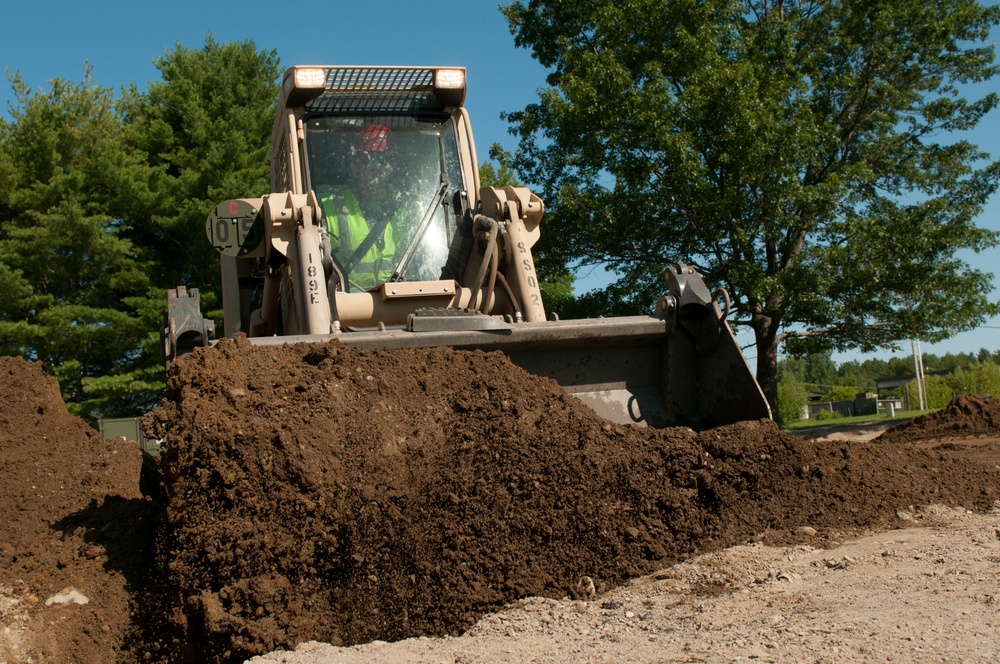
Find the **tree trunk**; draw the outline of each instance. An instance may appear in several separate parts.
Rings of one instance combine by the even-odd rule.
[[[765,314],[757,313],[752,316],[750,324],[755,334],[757,353],[757,361],[756,378],[770,407],[775,421],[782,425],[781,415],[778,409],[777,340],[777,330],[778,326],[772,317]]]

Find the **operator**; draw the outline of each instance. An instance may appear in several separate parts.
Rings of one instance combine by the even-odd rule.
[[[320,201],[324,209],[331,247],[352,285],[360,290],[365,290],[387,281],[392,277],[396,264],[396,253],[405,243],[403,236],[403,208],[400,204],[398,188],[393,192],[398,153],[394,135],[388,127],[380,124],[372,124],[363,129],[356,144],[352,145],[349,157],[352,186],[334,186],[321,196]]]

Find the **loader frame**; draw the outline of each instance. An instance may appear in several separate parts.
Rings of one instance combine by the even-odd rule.
[[[712,292],[692,268],[677,263],[665,271],[665,291],[652,315],[563,321],[546,313],[531,251],[539,237],[543,202],[526,188],[480,188],[471,124],[463,106],[465,71],[459,68],[297,67],[286,71],[272,137],[272,194],[259,198],[226,200],[212,209],[205,227],[209,240],[221,254],[225,335],[245,334],[257,345],[338,340],[357,347],[385,349],[448,346],[461,350],[500,350],[527,371],[553,380],[611,421],[660,427],[681,425],[699,428],[770,417],[770,410],[725,319],[729,301],[723,290]],[[459,166],[448,170],[443,147],[440,156],[441,193],[422,217],[418,230],[423,235],[435,214],[452,247],[439,279],[387,280],[363,291],[350,287],[344,263],[331,248],[329,215],[316,191],[320,185],[310,119],[331,115],[350,119],[397,117],[448,114]],[[168,295],[170,315],[164,329],[164,350],[168,365],[195,346],[212,344],[214,325],[200,317],[197,292],[179,288]]]

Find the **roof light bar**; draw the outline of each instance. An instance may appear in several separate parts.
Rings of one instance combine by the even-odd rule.
[[[335,95],[345,92],[383,92],[433,94],[440,102],[443,107],[460,107],[464,101],[466,80],[465,68],[338,66],[303,66],[293,68],[286,72],[284,83],[285,106],[300,106],[317,97]]]

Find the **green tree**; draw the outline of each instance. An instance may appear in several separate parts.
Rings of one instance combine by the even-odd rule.
[[[1000,368],[990,360],[973,364],[966,368],[958,368],[949,376],[945,379],[950,388],[957,393],[965,393],[985,395],[1000,397]]]
[[[874,392],[876,388],[875,378],[883,376],[875,376],[865,364],[856,360],[852,360],[840,364],[837,368],[837,379],[839,384],[852,386],[859,392]]]
[[[805,363],[805,381],[809,389],[822,392],[834,385],[837,379],[837,368],[831,357],[830,351],[808,353],[803,356]]]
[[[517,179],[513,168],[510,163],[510,154],[494,145],[491,151],[491,157],[497,162],[487,161],[482,163],[479,169],[481,187],[524,187]]]
[[[889,359],[885,364],[887,371],[886,376],[903,376],[914,373],[915,369],[913,355],[910,355],[898,358],[894,356]]]
[[[959,353],[957,354],[947,353],[940,357],[930,354],[924,354],[923,359],[926,370],[951,370],[959,368],[967,368],[973,365],[977,362],[976,356],[971,353]]]
[[[155,266],[152,280],[164,289],[184,285],[200,288],[206,308],[218,303],[219,257],[205,237],[204,223],[212,207],[227,198],[257,196],[268,192],[269,142],[278,94],[279,61],[275,51],[259,51],[252,41],[218,43],[209,34],[202,49],[189,49],[177,43],[175,49],[154,62],[163,79],[152,83],[144,93],[133,84],[123,98],[129,141],[145,155],[152,170],[149,187],[156,194],[133,213],[144,221],[133,226],[132,237]]]
[[[834,386],[825,392],[821,398],[822,401],[853,401],[857,395],[857,391],[853,387],[847,386]]]
[[[953,397],[954,391],[944,377],[937,375],[927,375],[924,382],[925,392],[925,397],[927,408],[933,410],[945,407]],[[906,385],[905,392],[908,397],[908,408],[915,410],[919,407],[917,386],[915,378]]]
[[[502,7],[517,45],[528,49],[551,72],[537,102],[508,116],[520,138],[518,173],[547,199],[549,234],[560,238],[564,260],[606,265],[622,277],[593,302],[611,313],[648,309],[658,298],[663,266],[678,259],[695,266],[711,286],[724,286],[733,298],[736,318],[756,333],[757,378],[772,404],[776,401],[778,347],[785,340],[789,352],[858,348],[869,351],[912,337],[935,342],[1000,311],[989,298],[991,276],[970,267],[956,252],[994,247],[998,234],[979,228],[974,221],[997,186],[1000,166],[967,140],[955,140],[950,133],[972,129],[998,103],[995,94],[969,102],[957,86],[984,81],[997,73],[988,31],[1000,21],[1000,8],[971,0],[891,1],[885,0],[668,2],[664,0],[531,0]]]
[[[803,419],[803,412],[808,402],[808,395],[805,386],[792,375],[788,374],[780,379],[778,385],[778,407],[781,420],[786,424]]]
[[[58,379],[64,399],[71,410],[84,416],[100,412],[113,414],[130,405],[151,406],[162,383],[161,370],[153,368],[158,346],[148,344],[150,330],[156,329],[162,316],[152,315],[147,305],[150,290],[148,262],[139,258],[127,236],[129,222],[125,216],[131,201],[146,196],[142,156],[122,144],[122,128],[111,91],[93,84],[88,71],[81,85],[53,79],[48,90],[32,93],[17,75],[10,77],[15,97],[10,120],[0,120],[0,353],[40,361]]]
[[[779,380],[784,380],[787,378],[792,378],[801,383],[804,383],[806,379],[806,366],[805,359],[801,356],[788,356],[778,362],[778,374]]]
[[[9,121],[0,119],[0,352],[41,360],[58,379],[69,409],[84,416],[135,415],[157,403],[163,382],[159,329],[166,312],[165,290],[182,284],[201,288],[207,306],[217,303],[218,257],[205,238],[204,222],[212,206],[229,197],[258,195],[267,190],[268,142],[277,94],[278,61],[275,53],[258,51],[251,42],[217,44],[209,35],[202,50],[178,46],[155,62],[163,77],[141,93],[134,84],[121,99],[87,79],[80,86],[56,79],[48,91],[33,94],[15,75],[12,79],[16,101]]]

